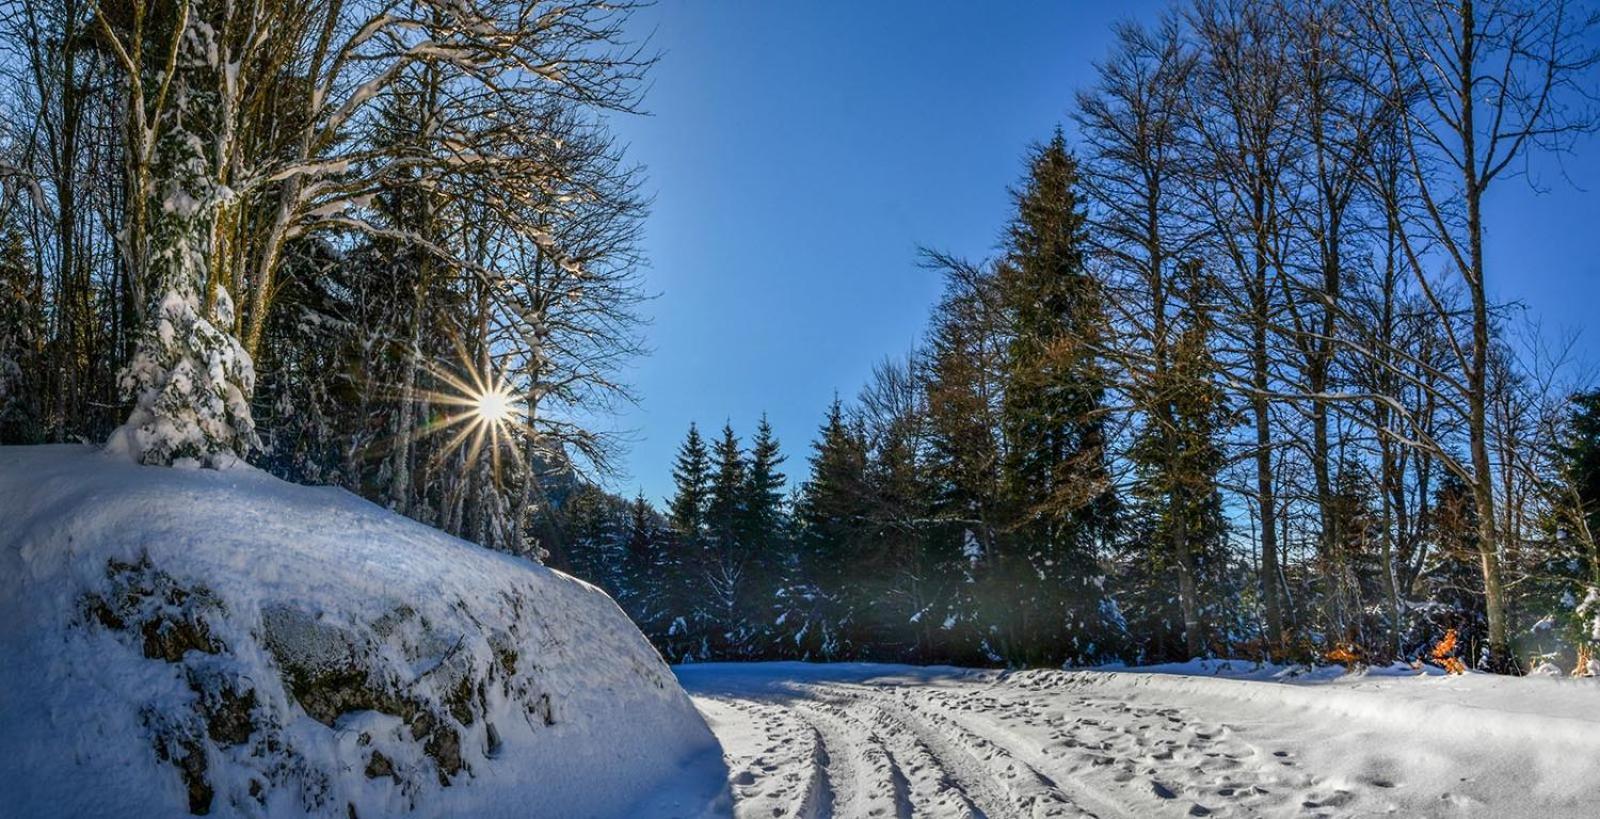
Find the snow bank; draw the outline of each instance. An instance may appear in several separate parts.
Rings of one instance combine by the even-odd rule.
[[[725,772],[715,740],[666,665],[609,598],[587,584],[520,559],[479,549],[337,490],[290,485],[248,468],[213,471],[138,467],[83,447],[0,448],[0,805],[23,816],[178,816],[187,811],[237,816],[607,816],[666,810],[690,816],[725,804]]]

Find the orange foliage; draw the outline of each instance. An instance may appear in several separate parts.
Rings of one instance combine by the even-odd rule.
[[[1360,648],[1350,644],[1341,644],[1326,653],[1325,657],[1330,661],[1344,665],[1351,668],[1365,664]]]
[[[1449,674],[1465,674],[1467,669],[1463,661],[1453,656],[1458,642],[1458,638],[1456,629],[1450,629],[1443,638],[1433,648],[1431,654],[1433,659]]]

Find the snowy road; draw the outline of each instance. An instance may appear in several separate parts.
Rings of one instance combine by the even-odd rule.
[[[1287,683],[1151,673],[1027,672],[1012,674],[890,666],[777,664],[681,666],[678,674],[723,744],[738,817],[1029,817],[1487,815],[1594,816],[1600,800],[1600,685],[1586,681],[1378,676]]]

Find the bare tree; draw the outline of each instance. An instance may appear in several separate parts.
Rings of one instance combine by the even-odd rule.
[[[1494,329],[1483,246],[1485,196],[1495,182],[1518,174],[1532,150],[1565,151],[1577,135],[1594,129],[1597,120],[1585,104],[1593,98],[1586,83],[1600,56],[1590,39],[1597,18],[1575,10],[1564,0],[1462,0],[1458,4],[1427,0],[1376,0],[1359,6],[1364,22],[1360,40],[1383,68],[1377,89],[1400,114],[1399,129],[1412,200],[1393,203],[1408,227],[1399,233],[1401,248],[1431,309],[1447,328],[1452,367],[1439,375],[1438,396],[1445,407],[1465,420],[1469,456],[1460,460],[1436,442],[1424,442],[1447,468],[1470,487],[1476,510],[1478,547],[1488,614],[1491,662],[1500,667],[1509,661],[1507,606],[1501,567],[1504,543],[1498,522],[1489,412]],[[1439,294],[1440,283],[1425,275],[1433,263],[1441,264],[1464,291],[1468,315],[1461,333],[1456,332],[1450,307]]]

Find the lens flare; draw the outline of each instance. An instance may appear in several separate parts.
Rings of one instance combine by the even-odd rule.
[[[479,419],[484,422],[492,424],[499,424],[508,420],[511,416],[514,398],[508,392],[498,389],[494,389],[482,393],[476,397],[476,412]]]
[[[440,365],[427,367],[436,388],[420,394],[434,410],[410,435],[413,441],[444,433],[444,442],[432,450],[431,459],[436,465],[461,454],[460,467],[471,470],[486,462],[495,482],[501,481],[502,457],[509,457],[522,471],[526,471],[522,442],[537,436],[521,415],[528,398],[516,389],[506,372],[497,370],[487,355],[470,353],[462,341],[456,338],[458,360],[455,366]]]

